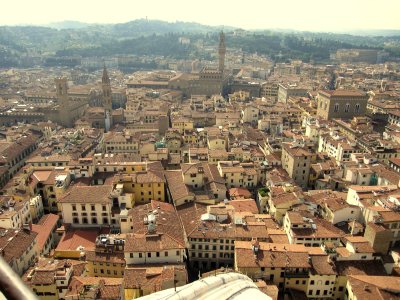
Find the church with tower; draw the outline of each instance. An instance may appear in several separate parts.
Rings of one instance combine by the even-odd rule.
[[[102,106],[94,107],[89,107],[86,112],[85,117],[86,120],[92,128],[103,128],[107,132],[112,127],[113,123],[112,97],[111,83],[108,74],[106,66],[104,65],[102,77],[101,90],[102,88]]]
[[[182,90],[186,96],[197,95],[202,95],[211,96],[217,94],[222,94],[224,87],[227,83],[228,79],[228,75],[225,70],[225,56],[226,52],[225,35],[222,31],[219,36],[218,55],[218,68],[208,67],[204,67],[200,72],[187,74],[188,73],[183,73],[176,76],[170,80],[168,86],[172,89]]]

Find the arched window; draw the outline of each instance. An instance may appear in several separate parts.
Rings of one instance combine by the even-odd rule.
[[[360,108],[360,104],[358,102],[355,106],[355,113],[358,113]]]
[[[343,110],[347,113],[348,111],[349,113],[350,105],[349,103],[346,103],[345,110]]]
[[[339,105],[340,104],[336,103],[334,105],[334,112],[338,112],[339,110]]]

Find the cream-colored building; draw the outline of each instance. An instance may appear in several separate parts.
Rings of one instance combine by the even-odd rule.
[[[186,256],[185,251],[185,246],[177,241],[167,233],[157,233],[156,217],[150,213],[147,218],[148,233],[144,234],[127,234],[124,252],[124,256],[125,260],[128,265],[161,264],[175,264],[183,263]]]
[[[238,200],[234,200],[229,202],[205,206],[200,204],[194,203],[178,209],[178,213],[187,234],[186,239],[189,263],[193,268],[201,270],[213,270],[223,266],[233,266],[235,246],[235,241],[251,241],[254,237],[260,241],[269,241],[268,231],[266,223],[272,221],[269,215],[261,214],[257,214],[257,209],[254,200],[242,200],[248,202],[246,207],[251,207],[248,204],[253,203],[255,207],[255,211],[251,212],[249,210],[241,211],[236,211],[234,204]]]
[[[21,228],[24,224],[28,224],[32,222],[30,212],[29,200],[17,199],[11,196],[0,196],[0,208],[1,206],[0,215],[0,228],[13,229],[17,229]]]
[[[112,217],[111,213],[114,203],[110,196],[112,189],[112,185],[92,186],[86,186],[72,185],[57,201],[62,214],[63,222],[67,224],[70,224],[75,227],[97,227],[103,225],[110,225],[117,226],[117,221],[115,217]],[[116,199],[115,204],[118,204],[118,199]]]
[[[20,276],[30,267],[34,265],[39,256],[39,253],[37,245],[37,233],[29,230],[29,228],[19,229],[20,230],[12,229],[0,229],[0,247],[2,250],[2,255],[3,259],[7,262],[14,271],[14,272]]]
[[[109,132],[104,134],[104,153],[139,153],[139,140],[135,139],[133,136],[128,133],[116,132]]]
[[[220,161],[217,166],[221,177],[223,177],[225,180],[227,188],[237,187],[237,188],[241,187],[254,188],[258,185],[258,175],[253,163],[241,163],[238,161]]]
[[[313,218],[310,214],[291,211],[287,212],[283,220],[283,226],[286,233],[291,244],[303,244],[306,246],[318,247],[327,242],[331,242],[336,245],[340,245],[340,239],[344,236],[344,232],[334,226],[329,222],[325,220],[317,218]]]
[[[310,170],[310,165],[316,159],[316,154],[310,152],[304,148],[299,145],[295,145],[288,143],[282,143],[282,157],[281,155],[282,165],[283,169],[286,170],[290,178],[294,179],[297,184],[303,188],[307,188]]]
[[[248,105],[241,109],[241,118],[243,123],[257,123],[257,122],[259,118],[259,108],[253,105]]]

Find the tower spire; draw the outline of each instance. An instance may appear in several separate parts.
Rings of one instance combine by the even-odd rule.
[[[102,78],[102,84],[110,84],[110,79],[108,75],[107,69],[104,61],[103,73]]]
[[[225,36],[223,32],[224,31],[221,31],[219,37],[219,46],[218,50],[219,56],[219,71],[222,73],[224,70],[224,66],[226,49],[225,40]]]

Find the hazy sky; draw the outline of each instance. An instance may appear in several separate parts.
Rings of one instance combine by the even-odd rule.
[[[334,31],[350,29],[400,29],[400,21],[399,17],[400,5],[400,0],[249,0],[245,1],[241,0],[133,0],[68,0],[64,1],[56,0],[13,0],[2,3],[0,18],[0,24],[4,25],[27,24],[41,24],[66,20],[74,20],[93,23],[121,23],[140,18],[156,19],[170,21],[192,21],[210,25],[229,25],[249,29],[288,28],[302,30],[325,31]]]

